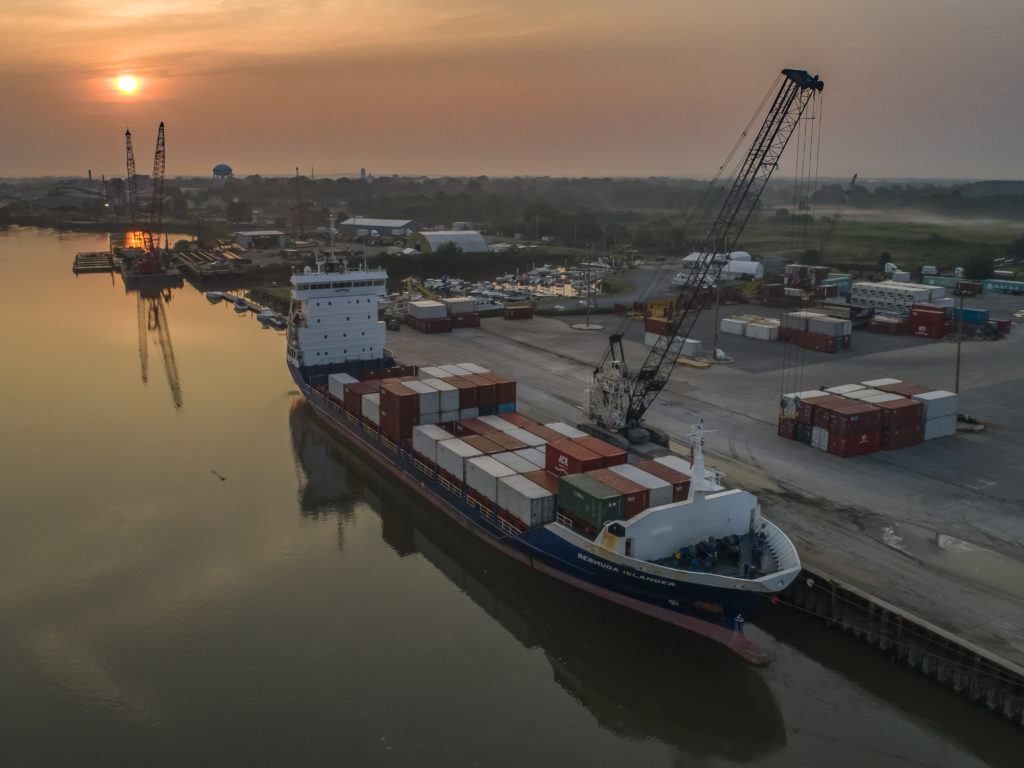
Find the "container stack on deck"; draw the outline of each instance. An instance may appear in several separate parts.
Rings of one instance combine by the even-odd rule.
[[[554,521],[556,513],[575,528],[592,535],[609,520],[632,518],[649,508],[684,500],[689,492],[688,462],[673,455],[629,464],[627,452],[563,422],[540,424],[515,412],[515,381],[470,363],[412,369],[408,367],[387,369],[369,374],[377,378],[360,381],[347,373],[328,376],[328,393],[333,403],[356,423],[409,451],[422,469],[457,490],[466,502],[518,532]]]
[[[472,297],[457,297],[455,298],[447,298],[442,300],[446,307],[447,313],[451,321],[453,329],[458,328],[479,327],[480,323],[480,318],[479,314],[476,310],[475,301]]]
[[[851,347],[852,324],[851,320],[837,318],[821,312],[803,310],[784,314],[781,319],[779,338],[784,341],[794,343],[802,348],[814,351],[832,353]]]
[[[778,434],[782,437],[800,442],[844,458],[871,453],[880,450],[894,450],[918,444],[922,441],[956,434],[957,395],[952,393],[894,379],[886,378],[785,395],[778,425]]]
[[[426,300],[409,302],[406,323],[412,328],[423,333],[451,332],[452,328],[452,319],[448,316],[446,305],[440,302]]]

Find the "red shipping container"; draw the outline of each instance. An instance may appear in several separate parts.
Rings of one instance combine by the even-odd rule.
[[[476,385],[466,380],[469,377],[456,376],[444,378],[445,382],[459,389],[459,409],[479,408],[479,401]]]
[[[488,371],[477,375],[497,386],[497,398],[496,402],[499,404],[512,403],[516,402],[516,381],[500,374]]]
[[[627,463],[628,458],[625,451],[597,438],[593,436],[586,436],[588,437],[578,438],[573,441],[604,458],[604,462],[601,467],[609,467]]]
[[[456,435],[460,436],[472,434],[486,435],[498,431],[496,428],[477,418],[460,419],[456,424]]]
[[[673,502],[683,501],[688,497],[691,479],[687,475],[653,460],[644,460],[634,464],[634,466],[672,485]]]
[[[667,324],[667,320],[662,318],[656,318],[650,317],[645,320],[645,332],[648,333],[662,334]]]
[[[479,450],[486,455],[504,452],[504,448],[491,440],[486,435],[478,434],[466,434],[460,438],[467,444]]]
[[[516,307],[505,307],[503,314],[505,320],[510,320],[531,319],[533,316],[533,308],[529,306],[518,306]]]
[[[826,407],[833,402],[841,402],[846,400],[842,396],[822,391],[821,395],[802,399],[800,404],[797,409],[796,419],[803,423],[814,424],[814,413],[817,408],[822,407]]]
[[[484,408],[497,405],[497,386],[492,382],[480,375],[475,374],[459,377],[477,387],[478,407]]]
[[[846,435],[860,433],[875,432],[881,430],[881,410],[873,405],[850,400],[845,403],[838,403],[829,407],[829,418],[828,429],[831,435]]]
[[[1003,319],[991,318],[990,322],[994,323],[997,329],[1000,333],[1007,334],[1011,333],[1011,321],[1008,319]]]
[[[915,395],[926,393],[934,391],[934,388],[920,385],[908,382],[900,382],[895,384],[883,385],[876,388],[882,391],[899,394],[905,397],[911,397]]]
[[[511,413],[499,414],[499,418],[504,420],[517,427],[525,429],[529,427],[538,426],[537,422],[530,419],[517,413],[513,412]]]
[[[596,469],[602,468],[602,463],[606,460],[602,456],[593,452],[569,439],[563,440],[546,444],[546,456],[545,469],[557,475],[564,475],[577,474]]]
[[[623,495],[624,511],[624,519],[629,519],[646,510],[649,506],[650,489],[639,484],[608,469],[601,469],[588,472],[586,474]]]
[[[778,423],[778,436],[791,440],[795,439],[796,421],[794,418],[789,418],[780,415]]]
[[[400,383],[382,384],[380,391],[380,403],[382,414],[382,420],[384,412],[398,411],[404,415],[419,414],[419,394]]]
[[[480,326],[480,318],[479,313],[464,313],[451,316],[451,320],[452,328],[468,328]]]
[[[543,425],[538,425],[534,426],[526,427],[526,430],[549,443],[557,442],[566,439],[564,435]]]
[[[907,398],[874,404],[882,410],[882,430],[888,430],[907,427],[920,426],[923,421],[923,404],[919,401]]]
[[[406,414],[394,411],[388,413],[382,407],[380,429],[381,433],[394,442],[411,439],[413,429],[419,425],[419,414]]]
[[[363,395],[379,392],[381,386],[378,381],[365,381],[346,384],[344,388],[344,402],[345,411],[350,414],[357,417],[361,415],[361,401]]]
[[[919,423],[911,426],[891,427],[882,431],[882,448],[885,450],[894,450],[907,447],[921,443],[923,440],[923,424]]]
[[[835,337],[829,335],[806,332],[802,332],[798,342],[799,346],[805,349],[818,352],[834,353],[836,350],[836,341]]]
[[[881,432],[877,430],[865,432],[854,432],[846,434],[838,434],[830,432],[828,449],[829,453],[845,458],[877,452],[881,447]]]
[[[537,470],[525,473],[522,476],[532,481],[557,497],[559,489],[559,482],[557,477],[546,470]]]

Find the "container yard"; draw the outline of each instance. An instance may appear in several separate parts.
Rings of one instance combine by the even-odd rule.
[[[977,340],[963,345],[960,394],[955,398],[922,394],[953,391],[955,346],[909,335],[894,336],[862,332],[845,355],[809,355],[799,372],[803,385],[784,390],[817,394],[831,382],[853,382],[845,394],[828,392],[850,406],[836,410],[837,435],[818,433],[818,444],[834,448],[812,449],[814,421],[792,419],[794,435],[779,440],[781,347],[738,335],[725,338],[734,364],[678,373],[648,416],[680,440],[701,419],[720,432],[721,453],[710,457],[729,487],[732,478],[751,488],[794,530],[808,570],[826,582],[886,604],[887,608],[958,639],[959,647],[980,648],[986,663],[1019,673],[1024,669],[1024,595],[1016,594],[1021,574],[996,581],[973,566],[969,554],[958,559],[934,543],[949,536],[1015,564],[1019,555],[1013,542],[1024,540],[1024,525],[1017,514],[1024,481],[1017,469],[1024,456],[1024,437],[1016,410],[1020,367],[1019,337],[1010,336],[997,344]],[[603,335],[571,330],[572,319],[537,318],[531,324],[504,323],[501,318],[484,318],[480,328],[433,342],[395,335],[388,342],[404,361],[434,360],[461,354],[485,366],[516,372],[516,417],[534,419],[539,426],[525,428],[551,442],[568,427],[570,441],[585,434],[568,426],[578,423],[582,387],[607,341]],[[675,497],[684,494],[689,475],[652,460],[629,465],[670,484]],[[624,335],[627,355],[643,357],[645,325],[634,321]],[[958,411],[994,427],[981,433],[948,433]],[[1009,296],[986,297],[990,314],[1011,317],[1024,306]],[[521,474],[557,495],[562,482],[544,469]],[[600,495],[568,502],[593,520],[600,520]],[[695,327],[695,337],[710,339],[715,320],[708,312]],[[860,412],[879,415],[874,429],[850,430]],[[570,483],[600,491],[587,468]],[[567,449],[599,470],[597,457],[574,448]],[[912,392],[907,380],[926,382]]]

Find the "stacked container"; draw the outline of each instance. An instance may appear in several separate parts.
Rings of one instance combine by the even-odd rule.
[[[491,506],[497,503],[497,488],[499,479],[517,474],[515,470],[507,466],[492,456],[468,457],[465,461],[465,482],[469,489],[470,495],[476,497],[477,501],[487,506]]]
[[[483,455],[482,452],[457,437],[436,443],[437,463],[439,471],[451,482],[460,485],[465,481],[465,463],[467,459]]]
[[[397,442],[411,438],[413,428],[419,425],[419,394],[401,383],[388,383],[381,387],[379,395],[379,424],[383,435],[392,441]]]
[[[613,472],[609,469],[601,469],[588,472],[587,475],[621,494],[622,500],[622,513],[623,519],[629,519],[641,513],[650,506],[650,491],[644,486],[620,474]]]
[[[628,458],[626,452],[622,449],[614,446],[593,436],[587,436],[575,439],[574,442],[592,452],[601,456],[602,460],[601,467],[604,468],[627,463]]]
[[[427,425],[417,427],[413,430],[412,441],[414,452],[420,460],[432,466],[437,464],[437,445],[444,441],[454,439],[451,434],[436,425]]]
[[[497,487],[497,503],[499,508],[515,519],[523,523],[525,527],[535,527],[551,522],[555,519],[556,503],[556,494],[522,474],[503,477],[499,479]]]
[[[923,439],[928,440],[955,434],[957,417],[957,395],[943,390],[914,394],[913,399],[921,403],[923,407]]]
[[[585,474],[570,474],[559,478],[558,504],[561,508],[574,518],[584,523],[587,528],[595,531],[609,521],[623,518],[623,498],[621,493],[599,481]]]
[[[948,322],[946,316],[946,310],[943,308],[918,305],[910,310],[908,332],[912,335],[935,339],[943,338],[949,330]]]
[[[513,320],[532,319],[533,315],[533,308],[530,306],[516,306],[512,307],[506,306],[503,310],[503,316],[505,320]]]
[[[560,441],[547,443],[545,449],[545,469],[553,474],[560,476],[577,474],[596,469],[601,469],[606,459],[569,439],[564,439]]]

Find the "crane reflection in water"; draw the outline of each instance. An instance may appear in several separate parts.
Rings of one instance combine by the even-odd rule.
[[[154,347],[158,350],[166,375],[171,396],[176,409],[181,409],[183,400],[180,377],[171,340],[166,307],[172,297],[170,289],[148,289],[137,292],[138,337],[139,353],[142,383],[148,384],[149,337],[153,339]]]

